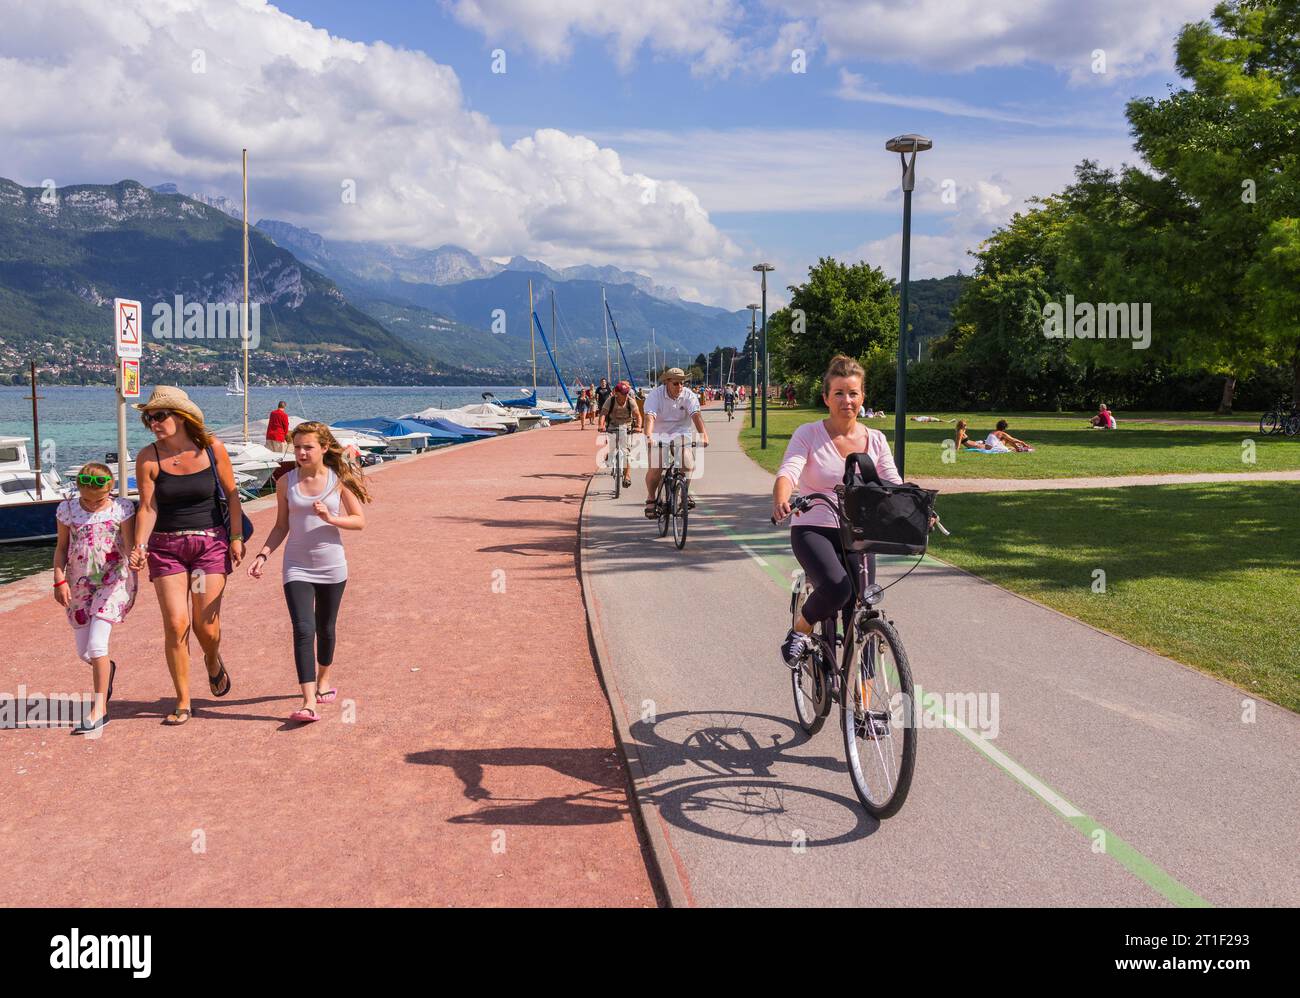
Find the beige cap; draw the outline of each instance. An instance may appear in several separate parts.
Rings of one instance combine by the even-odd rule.
[[[669,369],[663,374],[664,380],[674,379],[684,381],[686,376],[684,370],[674,367]]]
[[[132,404],[137,410],[146,411],[154,409],[167,409],[187,413],[200,423],[204,425],[204,417],[201,410],[182,389],[173,386],[157,385],[148,400],[142,404]]]

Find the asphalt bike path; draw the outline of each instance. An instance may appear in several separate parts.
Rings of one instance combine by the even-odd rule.
[[[769,524],[771,478],[739,450],[741,423],[712,408],[704,412],[711,431],[686,546],[680,553],[642,514],[643,474],[636,470],[633,489],[614,501],[609,475],[595,476],[583,510],[582,567],[590,626],[659,867],[674,903],[701,905],[1293,905],[1300,902],[1300,878],[1292,846],[1300,808],[1293,777],[1300,765],[1300,717],[1231,687],[929,558],[886,594],[883,607],[899,628],[923,702],[916,772],[908,801],[897,815],[878,823],[860,808],[848,779],[837,706],[818,735],[805,737],[794,718],[789,676],[777,648],[788,626],[791,570],[787,530]],[[882,558],[877,581],[889,586],[917,561]]]

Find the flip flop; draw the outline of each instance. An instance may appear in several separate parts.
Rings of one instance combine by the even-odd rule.
[[[317,721],[320,719],[317,713],[309,708],[300,708],[290,715],[289,720],[304,723],[309,723]]]
[[[231,690],[232,683],[227,671],[220,653],[218,654],[219,672],[214,676],[209,675],[209,680],[210,690],[213,696],[220,698],[228,695]],[[224,689],[220,689],[224,678]]]
[[[332,689],[327,691],[318,691],[316,695],[316,703],[330,703],[334,702],[337,696],[337,689]]]
[[[192,709],[181,709],[174,711],[165,718],[162,722],[164,726],[179,726],[183,725],[189,721],[193,714]],[[176,717],[176,721],[171,719]]]

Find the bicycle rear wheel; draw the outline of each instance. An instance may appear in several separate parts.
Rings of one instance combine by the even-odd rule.
[[[663,537],[667,535],[672,517],[673,492],[670,479],[662,482],[659,493],[661,497],[658,515],[658,536]],[[665,472],[665,479],[668,477]]]
[[[1260,421],[1260,431],[1261,435],[1270,435],[1279,431],[1280,427],[1279,413],[1269,411],[1263,414]]]
[[[850,776],[856,795],[867,811],[877,819],[892,816],[901,808],[909,791],[915,763],[918,730],[912,678],[905,650],[893,626],[879,617],[868,620],[861,649],[852,661],[841,701],[842,731]]]
[[[673,532],[675,547],[679,550],[683,549],[687,536],[689,507],[688,502],[688,494],[689,482],[683,475],[677,482],[675,488],[673,526]]]
[[[1300,431],[1300,415],[1289,415],[1284,418],[1283,425],[1283,431],[1287,437],[1291,437],[1296,436]]]

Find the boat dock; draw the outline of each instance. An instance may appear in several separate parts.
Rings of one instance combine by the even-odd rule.
[[[367,529],[344,537],[351,572],[339,619],[334,675],[340,696],[317,724],[300,727],[285,721],[299,699],[277,551],[259,582],[237,568],[224,598],[222,651],[234,683],[228,698],[210,696],[197,642],[191,641],[194,719],[179,729],[160,724],[173,703],[157,602],[143,572],[135,610],[113,633],[111,652],[118,665],[110,723],[97,740],[42,726],[0,732],[0,829],[9,868],[22,873],[0,883],[0,903],[7,906],[586,905],[654,906],[656,899],[629,804],[628,785],[590,648],[577,571],[579,511],[595,453],[595,433],[561,426],[458,445],[367,470],[375,504],[366,507]],[[75,657],[72,633],[44,574],[0,587],[0,619],[9,649],[0,666],[0,695],[90,691],[90,670]],[[245,505],[256,528],[250,555],[263,543],[275,519],[273,497]]]

